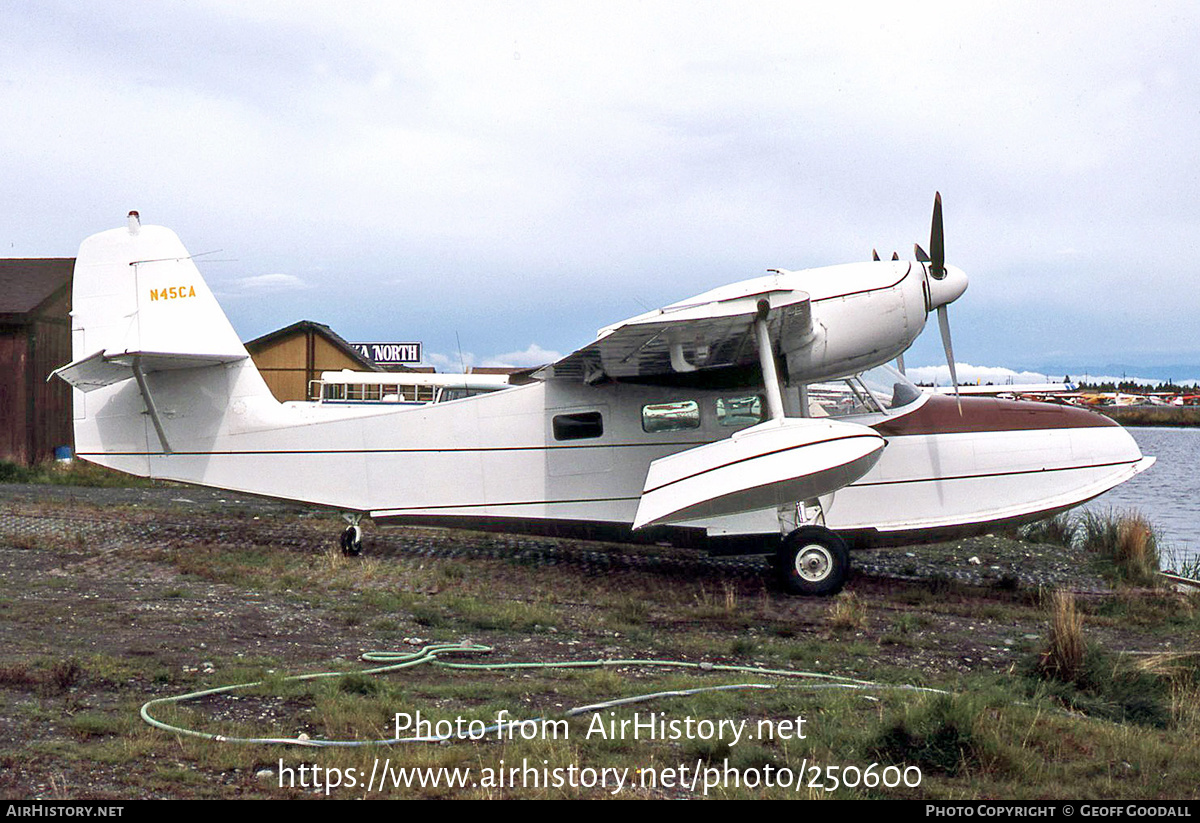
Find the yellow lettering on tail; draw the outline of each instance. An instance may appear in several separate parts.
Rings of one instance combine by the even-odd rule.
[[[150,301],[178,299],[197,296],[194,287],[195,286],[182,285],[150,290]]]

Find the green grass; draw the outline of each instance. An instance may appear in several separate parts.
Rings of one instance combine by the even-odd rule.
[[[147,487],[155,485],[155,481],[120,472],[80,460],[73,460],[69,462],[48,461],[31,467],[0,459],[0,483],[40,484],[97,487]]]
[[[1047,634],[1049,597],[944,584],[896,583],[821,602],[785,597],[752,581],[599,574],[565,565],[552,568],[555,597],[542,598],[549,572],[496,560],[405,558],[351,560],[273,546],[189,545],[121,549],[113,561],[137,558],[156,570],[138,596],[137,640],[97,652],[83,633],[58,636],[54,653],[0,649],[0,712],[17,733],[0,746],[0,764],[67,777],[65,796],[82,796],[96,774],[116,797],[323,797],[255,774],[305,764],[369,774],[377,760],[399,767],[492,769],[530,763],[539,768],[661,769],[683,765],[735,769],[755,785],[715,785],[707,793],[657,785],[624,792],[635,797],[1153,798],[1194,796],[1200,765],[1200,689],[1194,657],[1118,655],[1106,650],[1116,642],[1184,648],[1198,629],[1195,602],[1172,594],[1131,590],[1078,603],[1085,643],[1080,667],[1067,678],[1037,667]],[[427,721],[493,720],[502,709],[515,717],[561,718],[568,708],[619,698],[721,684],[767,682],[776,689],[706,693],[613,707],[569,719],[567,739],[539,736],[343,750],[231,745],[168,734],[141,723],[137,708],[148,698],[265,677],[266,686],[162,709],[161,717],[216,734],[375,740],[393,735],[395,714],[420,712]],[[465,662],[641,658],[752,664],[945,689],[949,696],[899,690],[837,691],[765,675],[629,666],[574,670],[477,671],[422,666],[374,676],[359,673],[304,683],[284,682],[283,673],[366,668],[356,652],[412,637],[407,650],[433,640],[470,638],[496,647],[495,653],[459,659]],[[213,587],[197,581],[216,581],[262,606],[265,614],[306,620],[308,633],[270,647],[262,635],[241,636],[214,621],[201,651],[196,633],[174,645],[162,639],[171,621],[204,607]],[[595,726],[651,715],[661,718],[780,724],[803,718],[805,737],[780,735],[737,740],[730,734],[662,740],[593,734]],[[361,786],[330,791],[332,797],[611,797],[608,789],[484,784],[473,788],[401,787],[367,795]],[[36,591],[36,606],[50,621],[67,614],[122,629],[131,617],[68,589],[48,587]],[[922,770],[920,786],[829,788],[825,767],[866,769],[872,764]],[[765,776],[787,769],[806,778],[802,789],[763,787]],[[32,602],[12,589],[0,601],[6,615],[25,612]],[[182,670],[211,659],[216,672]],[[840,601],[849,618],[834,618],[830,609]],[[977,649],[953,648],[979,634]],[[303,637],[315,638],[322,651],[303,648]],[[808,786],[815,765],[823,779]],[[332,646],[341,659],[322,660]],[[1018,642],[1001,655],[1005,637]]]
[[[1074,517],[1066,513],[1062,513],[1052,517],[1029,524],[1017,530],[1017,536],[1021,539],[1034,543],[1063,546],[1070,546],[1074,544],[1078,523]]]
[[[1185,555],[1171,547],[1167,547],[1162,551],[1161,563],[1165,571],[1169,571],[1177,575],[1195,580],[1200,580],[1200,554]]]
[[[1019,538],[1030,542],[1066,546],[1079,546],[1092,556],[1099,572],[1114,582],[1124,585],[1153,587],[1163,585],[1157,573],[1160,567],[1161,541],[1157,532],[1139,511],[1109,510],[1101,512],[1086,510],[1079,514],[1063,514],[1022,527],[1015,532]]]

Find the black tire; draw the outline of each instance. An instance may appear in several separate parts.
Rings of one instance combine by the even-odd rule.
[[[788,534],[779,546],[776,556],[776,565],[781,585],[790,593],[799,595],[826,596],[835,594],[843,588],[849,573],[850,563],[849,551],[843,540],[829,529],[819,526],[804,526]]]
[[[351,557],[358,557],[362,552],[362,535],[361,528],[357,526],[351,525],[341,534],[340,541],[341,550],[344,556]]]

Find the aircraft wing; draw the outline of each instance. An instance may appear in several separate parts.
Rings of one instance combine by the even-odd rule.
[[[594,383],[606,378],[654,377],[724,367],[758,364],[754,327],[759,302],[766,300],[771,309],[767,319],[772,342],[779,348],[796,349],[814,336],[810,295],[785,287],[773,276],[708,293],[601,329],[596,340],[562,359],[533,373],[537,379],[564,378]]]

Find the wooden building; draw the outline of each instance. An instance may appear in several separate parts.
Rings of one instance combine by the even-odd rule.
[[[73,258],[0,259],[0,459],[30,465],[54,458],[55,448],[73,445],[73,437],[70,388],[61,380],[46,381],[51,371],[71,361],[70,305]]]
[[[246,347],[272,393],[280,401],[297,401],[310,399],[309,386],[325,371],[348,369],[356,371],[378,371],[377,367],[370,361],[362,357],[356,349],[325,325],[311,321],[301,321],[246,343]]]

